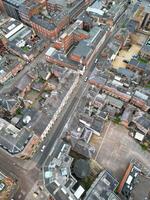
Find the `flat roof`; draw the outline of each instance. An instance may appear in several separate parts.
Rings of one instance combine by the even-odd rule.
[[[92,52],[92,51],[91,47],[89,47],[87,42],[85,41],[80,41],[78,45],[75,47],[71,53],[72,54],[78,55],[82,57],[87,58]]]
[[[2,24],[0,28],[4,34],[4,35],[8,36],[6,35],[8,34],[12,31],[17,27],[21,25],[22,23],[19,21],[13,18],[10,18],[10,19],[3,24]]]
[[[98,200],[103,199],[108,200],[110,195],[111,195],[116,188],[118,184],[118,181],[114,178],[112,176],[109,172],[105,171],[104,171],[100,173],[98,177],[93,184],[91,188],[87,193],[86,198],[85,196],[85,200]]]
[[[50,20],[49,20],[45,17],[43,15],[37,14],[39,15],[35,15],[31,17],[31,21],[32,21],[37,24],[45,28],[46,29],[50,30],[54,30],[56,27],[56,25],[55,24],[50,22]]]
[[[81,197],[85,190],[84,189],[82,186],[79,186],[75,192],[74,194],[77,199],[79,199]]]

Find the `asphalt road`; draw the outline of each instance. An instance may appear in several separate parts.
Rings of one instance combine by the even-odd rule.
[[[95,67],[95,63],[94,62],[97,56],[97,54],[100,54],[103,49],[107,43],[108,43],[112,36],[113,35],[114,35],[116,31],[114,31],[110,37],[109,36],[101,47],[100,49],[95,55],[92,61],[88,67],[88,69],[82,78],[80,85],[80,86],[77,93],[76,92],[76,97],[74,97],[69,107],[66,111],[60,123],[59,123],[57,128],[55,132],[53,133],[51,133],[51,129],[49,135],[53,134],[48,143],[47,144],[43,143],[47,146],[46,147],[40,159],[37,163],[38,168],[39,167],[43,167],[42,166],[49,154],[53,146],[53,145],[57,140],[61,134],[62,131],[67,121],[72,113],[72,111],[78,102],[78,99],[81,97],[85,82],[84,83],[85,76],[87,76],[89,77]],[[47,137],[48,139],[48,136]]]
[[[36,167],[35,169],[30,171],[26,171],[15,162],[15,158],[11,157],[4,152],[1,152],[0,155],[0,170],[8,176],[12,177],[14,181],[18,184],[17,192],[15,192],[15,194],[13,198],[16,200],[23,200],[28,192],[32,187],[34,183],[37,179],[38,177],[39,171]]]
[[[64,127],[64,125],[67,121],[69,117],[72,110],[73,110],[74,106],[76,103],[78,99],[79,98],[75,97],[74,98],[72,102],[68,108],[66,112],[63,117],[63,118],[59,124],[55,132],[52,136],[45,149],[40,159],[37,164],[38,167],[41,167],[48,156],[53,146],[57,139],[60,135]]]
[[[82,94],[82,91],[85,86],[85,84],[84,80],[87,75],[89,77],[95,67],[95,63],[94,62],[98,55],[100,55],[100,54],[107,44],[112,38],[119,29],[121,25],[125,22],[125,18],[126,14],[124,12],[121,18],[121,15],[117,22],[113,31],[111,32],[102,45],[99,50],[94,56],[91,62],[81,80],[80,85],[78,88],[78,90],[75,97],[73,99],[62,118],[61,122],[58,125],[55,131],[50,130],[49,137],[47,136],[46,140],[49,140],[41,145],[46,145],[46,147],[43,153],[40,152],[40,148],[35,155],[37,163],[37,167],[41,168],[43,164],[48,156],[53,147],[54,144],[60,136],[63,129],[67,121],[72,113],[73,108],[75,107],[78,102],[78,98],[80,98]]]
[[[126,20],[124,16],[123,18],[120,18],[120,19],[115,27],[113,32],[107,37],[100,49],[94,56],[94,57],[82,79],[78,88],[76,92],[76,96],[74,98],[72,95],[72,100],[69,106],[66,110],[62,118],[53,134],[51,134],[51,137],[47,136],[46,141],[46,147],[43,153],[41,154],[39,149],[37,153],[37,154],[40,158],[37,162],[37,168],[41,168],[44,162],[48,156],[54,145],[54,144],[60,136],[63,129],[67,121],[71,115],[75,106],[77,105],[78,101],[78,100],[81,96],[86,83],[84,81],[85,77],[90,75],[93,70],[95,66],[94,62],[96,58],[101,52],[106,45],[112,38],[114,35],[119,29],[122,23]],[[25,170],[17,164],[17,161],[6,153],[0,153],[0,170],[1,170],[9,176],[14,178],[17,179],[19,183],[19,187],[14,197],[15,200],[21,200],[25,199],[26,194],[29,192],[35,182],[39,177],[39,169],[35,168],[33,170],[29,171],[30,170]],[[19,74],[19,76],[15,79],[19,80],[23,72]],[[31,63],[27,68],[26,70],[31,67],[32,67],[33,63]],[[41,55],[40,55],[38,59],[35,63],[39,61],[40,61]]]

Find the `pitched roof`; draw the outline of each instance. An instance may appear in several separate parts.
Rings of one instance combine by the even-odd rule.
[[[19,101],[14,98],[5,97],[1,97],[0,100],[0,105],[3,109],[7,111],[11,111],[11,110],[18,102]]]

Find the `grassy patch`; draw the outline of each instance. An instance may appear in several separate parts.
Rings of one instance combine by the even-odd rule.
[[[138,60],[139,62],[144,63],[145,63],[145,64],[149,62],[149,61],[144,58],[139,57]]]
[[[146,88],[150,88],[150,84],[148,84],[144,87]]]
[[[23,46],[25,47],[22,47],[22,49],[24,52],[28,52],[30,50],[27,46]]]
[[[144,151],[148,150],[148,145],[144,143],[145,144],[141,144],[142,151],[143,149]]]
[[[41,83],[45,83],[45,80],[41,77],[39,77],[38,82]]]
[[[119,124],[121,121],[120,116],[119,115],[115,116],[115,118],[113,120],[113,121],[115,124]]]
[[[95,179],[95,177],[89,176],[87,177],[86,177],[80,181],[80,183],[86,191],[90,188]]]
[[[21,109],[19,107],[16,111],[16,115],[20,115],[21,113]]]
[[[145,87],[146,88],[150,88],[150,80]]]
[[[121,28],[125,28],[126,26],[126,22],[124,22],[121,26]]]

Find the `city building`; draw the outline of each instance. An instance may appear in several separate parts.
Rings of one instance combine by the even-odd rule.
[[[30,18],[34,15],[38,14],[42,8],[43,8],[45,3],[40,3],[39,1],[31,0],[29,1],[24,1],[19,7],[19,15],[22,22],[26,24],[31,25],[31,23]]]
[[[147,1],[142,1],[140,6],[136,9],[136,11],[133,16],[133,20],[136,22],[137,30],[138,31],[147,35],[149,35],[150,28],[149,21],[150,17],[150,13],[149,2]]]
[[[14,179],[11,177],[7,175],[9,174],[5,172],[5,173],[2,171],[0,171],[0,189],[1,197],[2,199],[11,198],[11,196],[13,192],[15,187],[16,187],[16,183]]]
[[[13,97],[5,96],[1,96],[0,99],[0,110],[1,114],[3,111],[5,114],[5,115],[9,116],[7,115],[11,116],[9,115],[13,116],[16,112],[16,110],[20,107],[21,101],[20,101],[17,99]]]
[[[135,183],[134,183],[135,181],[138,177],[141,172],[141,169],[135,164],[131,162],[128,166],[122,179],[117,190],[118,192],[119,193],[120,193],[128,199],[130,198],[131,193],[134,188]]]
[[[143,113],[143,115],[139,115],[142,113],[138,112],[137,112],[133,118],[132,122],[135,124],[138,129],[139,130],[143,132],[145,134],[143,135],[150,134],[150,121],[146,116],[145,117]]]
[[[0,0],[0,11],[4,11],[4,7],[3,0]]]
[[[53,153],[53,158],[52,160],[50,156],[46,161],[43,170],[44,183],[46,188],[51,195],[57,200],[78,200],[82,196],[85,191],[83,187],[80,185],[74,190],[73,188],[77,181],[72,175],[71,172],[71,166],[73,159],[70,155],[69,157],[69,152],[71,147],[67,144],[61,140],[60,139],[57,143],[57,146],[58,144],[59,148],[55,149]]]
[[[0,147],[5,150],[12,155],[16,156],[23,159],[23,158],[27,158],[31,157],[35,149],[35,148],[39,142],[39,138],[30,130],[26,128],[24,128],[21,130],[20,130],[5,120],[1,118],[0,119]]]
[[[149,39],[145,42],[147,43],[144,43],[140,51],[141,56],[147,59],[149,59],[150,57],[150,39]]]
[[[128,127],[131,122],[133,118],[134,112],[135,114],[136,108],[132,105],[128,104],[124,111],[123,112],[122,116],[121,117],[121,124],[128,128]]]
[[[48,38],[53,40],[54,39],[57,37],[60,32],[61,31],[69,25],[71,21],[73,21],[83,10],[89,2],[88,1],[80,0],[73,1],[73,2],[65,0],[61,2],[60,1],[56,2],[58,1],[47,0],[49,1],[46,1],[46,8],[45,10],[45,6],[39,13],[35,14],[30,18],[32,27],[39,33]]]
[[[43,39],[36,35],[32,29],[26,26],[22,23],[19,21],[12,18],[9,19],[9,20],[0,27],[1,30],[3,35],[7,42],[6,47],[9,50],[13,53],[23,58],[24,60],[29,61],[33,60],[45,47],[45,43]]]
[[[114,192],[118,185],[118,181],[107,171],[105,171],[105,170],[101,172],[94,182],[90,188],[87,192],[85,197],[84,200],[94,200],[92,199],[99,200],[101,199],[106,200],[118,200],[120,199]]]
[[[84,66],[86,67],[92,61],[93,57],[99,49],[107,36],[108,31],[108,27],[104,25],[96,26],[92,27],[90,31],[86,33],[86,32],[81,29],[83,22],[79,20],[77,20],[68,30],[69,35],[67,35],[67,32],[62,35],[61,40],[64,39],[64,41],[57,40],[55,44],[51,47],[49,49],[46,53],[46,59],[48,62],[55,63],[65,67],[66,66],[74,69],[78,71],[84,70]],[[69,49],[69,53],[68,51],[66,56],[66,53],[67,49]],[[75,34],[76,38],[73,38]],[[62,50],[56,50],[59,49],[62,48]],[[75,44],[78,42],[77,46]]]
[[[32,130],[43,140],[46,136],[53,125],[66,104],[72,93],[78,84],[79,76],[76,72],[68,69],[59,67],[55,65],[51,66],[46,64],[41,63],[36,66],[33,70],[23,75],[21,79],[17,82],[15,86],[12,90],[13,95],[15,95],[22,99],[23,104],[23,108],[21,109],[18,121],[14,125],[19,128],[27,127]],[[30,116],[30,120],[25,123],[24,124],[23,120],[26,116]],[[36,94],[33,96],[32,94]],[[47,72],[48,73],[42,73]]]
[[[9,16],[18,20],[20,20],[19,11],[19,6],[26,0],[3,0],[3,4],[6,12],[8,15]]]
[[[69,49],[74,45],[74,43],[80,42],[78,41],[86,39],[90,37],[89,33],[85,31],[81,28],[83,28],[83,22],[80,20],[76,20],[75,23],[74,23],[67,28],[55,42],[53,46],[55,48],[58,50],[63,50],[65,54],[66,53],[70,50]]]
[[[102,1],[96,1],[91,5],[86,9],[86,10],[99,24],[102,23],[108,24],[109,26],[113,26],[119,18],[124,11],[125,11],[127,7],[128,1],[124,2],[125,1],[121,1],[118,3],[117,1],[113,1],[113,3],[109,3],[107,4]]]
[[[80,41],[76,47],[70,52],[70,59],[77,62],[82,64],[83,65],[88,65],[88,63],[92,60],[93,56],[103,43],[107,35],[108,31],[108,27],[104,25],[99,25],[101,26],[96,26],[92,27],[90,31],[89,32],[89,39],[85,39]]]

